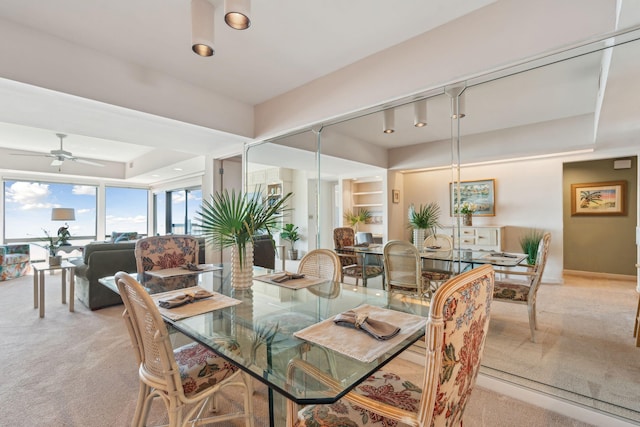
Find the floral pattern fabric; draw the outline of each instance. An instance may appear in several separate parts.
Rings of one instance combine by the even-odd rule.
[[[183,388],[185,396],[189,397],[218,383],[227,378],[237,371],[238,368],[205,347],[196,343],[191,343],[174,350],[175,359],[179,368]],[[234,344],[230,343],[228,347],[232,352],[234,348]],[[235,347],[237,351],[237,343]]]
[[[196,238],[189,236],[156,236],[139,240],[136,244],[135,254],[139,272],[179,267],[188,263],[186,262],[198,264],[198,243]]]
[[[3,281],[23,276],[29,273],[30,269],[30,249],[29,245],[5,245],[0,247],[0,281]]]
[[[444,328],[442,336],[442,359],[436,381],[437,387],[435,402],[429,426],[452,426],[461,425],[464,411],[480,368],[480,358],[483,349],[487,331],[493,292],[493,271],[466,284],[462,289],[451,294],[444,303],[442,315],[444,322]],[[387,419],[370,410],[362,408],[347,399],[342,399],[332,405],[313,405],[302,408],[298,414],[297,427],[371,426],[378,427],[398,427],[406,425],[393,419]],[[417,414],[421,405],[422,389],[430,383],[427,377],[421,388],[408,379],[404,379],[390,372],[380,370],[354,390],[358,394]]]
[[[514,301],[520,301],[524,302],[528,301],[530,288],[529,285],[505,282],[496,281],[493,294],[495,299],[506,299]]]

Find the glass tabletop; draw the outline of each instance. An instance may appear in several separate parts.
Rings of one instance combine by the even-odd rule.
[[[391,294],[384,291],[328,281],[301,289],[293,289],[257,280],[256,276],[269,274],[271,270],[255,268],[253,286],[248,289],[231,288],[228,268],[225,264],[221,270],[169,278],[166,282],[158,278],[144,278],[141,282],[152,293],[198,285],[204,288],[240,300],[240,304],[174,321],[166,319],[174,328],[225,357],[262,382],[298,404],[329,403],[336,401],[372,373],[424,336],[424,327],[404,336],[390,348],[386,349],[371,362],[363,362],[331,348],[302,340],[294,336],[296,332],[331,318],[337,314],[366,304],[426,318],[429,312],[429,302],[402,295]],[[338,388],[326,386],[299,372],[294,374],[288,371],[290,361],[300,357],[336,380]],[[117,292],[113,276],[99,279],[103,285]],[[236,343],[239,351],[234,353],[227,351],[229,341]],[[379,343],[372,338],[372,345]]]
[[[454,249],[424,248],[420,253],[421,258],[442,261],[452,261],[470,264],[491,264],[496,266],[509,267],[513,267],[517,266],[527,258],[527,254],[506,252],[499,252],[483,250],[459,249]],[[383,255],[383,248],[380,244],[370,246],[358,246],[344,247],[357,253]]]

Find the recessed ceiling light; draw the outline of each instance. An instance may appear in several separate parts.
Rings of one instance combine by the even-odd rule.
[[[172,169],[175,171],[181,171],[184,169],[177,167]]]

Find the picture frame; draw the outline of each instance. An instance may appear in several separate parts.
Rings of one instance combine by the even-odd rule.
[[[398,204],[400,201],[400,192],[401,191],[393,189],[395,190],[392,190],[392,203]]]
[[[627,215],[626,196],[627,181],[617,181],[571,184],[571,216],[577,216],[586,215],[590,216],[617,215]]]
[[[473,214],[475,216],[495,216],[495,202],[496,198],[495,191],[495,179],[483,179],[485,180],[465,181],[460,181],[460,201],[457,200],[457,183],[452,182],[449,184],[450,202],[450,215],[455,217],[455,204],[467,202],[476,204],[478,208]]]

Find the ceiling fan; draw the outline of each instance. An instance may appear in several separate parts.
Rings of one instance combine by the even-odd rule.
[[[60,140],[60,148],[55,150],[51,150],[49,154],[23,154],[13,153],[13,155],[32,156],[38,156],[54,158],[53,159],[50,166],[57,167],[62,165],[66,160],[70,160],[79,163],[100,167],[104,167],[104,164],[99,163],[73,156],[72,153],[63,149],[63,139],[68,135],[64,134],[58,133],[56,135]]]

